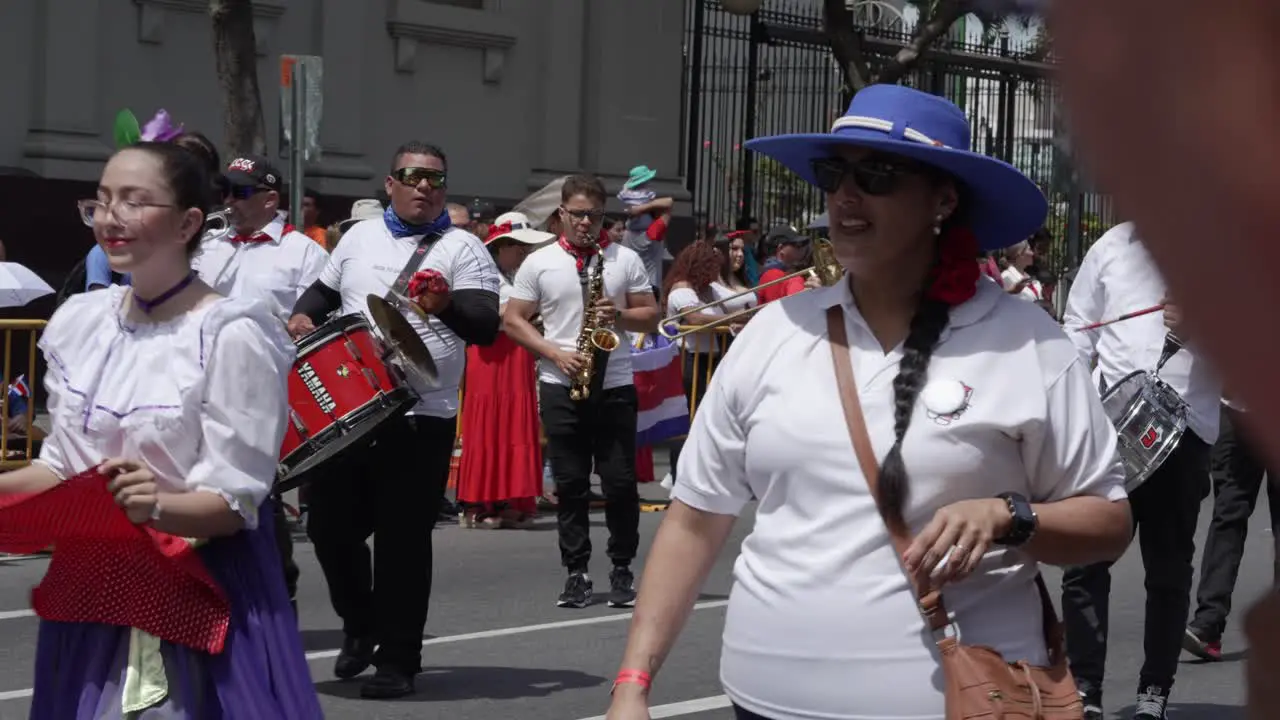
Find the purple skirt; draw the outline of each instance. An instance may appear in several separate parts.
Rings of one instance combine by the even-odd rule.
[[[128,628],[98,624],[40,621],[31,720],[309,720],[323,717],[284,582],[268,501],[258,511],[264,522],[256,529],[213,541],[198,549],[206,567],[231,599],[231,619],[223,653],[212,655],[165,642],[162,647],[170,695],[158,706],[124,718],[121,705],[130,633]]]

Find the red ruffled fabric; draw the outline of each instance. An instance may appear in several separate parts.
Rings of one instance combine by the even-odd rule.
[[[542,459],[534,358],[530,353],[503,333],[499,333],[497,340],[488,347],[468,346],[461,428],[463,442],[457,490],[458,501],[473,503],[512,502],[516,509],[531,512],[535,509],[534,499],[542,493]]]
[[[33,553],[53,545],[55,549],[45,578],[32,592],[32,607],[42,619],[61,622],[95,623],[137,628],[167,641],[215,655],[223,650],[230,621],[229,599],[204,566],[196,550],[187,540],[132,523],[107,489],[109,478],[93,469],[66,480],[50,490],[38,494],[0,496],[0,552]]]

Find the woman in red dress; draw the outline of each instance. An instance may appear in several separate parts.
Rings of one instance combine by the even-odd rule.
[[[536,512],[536,498],[542,494],[542,462],[537,405],[535,358],[503,333],[489,347],[468,346],[462,413],[463,450],[457,486],[457,499],[463,507],[462,524],[467,527],[528,529]],[[515,273],[532,248],[555,239],[553,234],[536,230],[523,213],[511,212],[498,217],[484,241],[502,273],[500,304],[505,307]]]

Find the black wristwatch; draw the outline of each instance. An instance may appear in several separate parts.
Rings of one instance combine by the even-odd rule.
[[[1038,529],[1038,517],[1032,508],[1031,504],[1025,496],[1012,492],[1005,492],[995,496],[1005,501],[1008,506],[1012,519],[1012,524],[1010,530],[1005,536],[994,539],[994,543],[1001,546],[1014,547],[1022,546],[1032,538]]]

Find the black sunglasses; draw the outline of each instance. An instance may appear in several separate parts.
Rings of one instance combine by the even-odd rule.
[[[909,162],[871,157],[852,162],[841,158],[824,158],[812,160],[811,166],[816,184],[823,192],[835,193],[847,178],[852,178],[854,183],[861,192],[873,196],[882,196],[891,194],[897,190],[901,179],[906,176],[919,174],[922,170],[920,166]]]
[[[447,175],[445,171],[419,167],[406,167],[393,171],[392,176],[400,183],[408,187],[416,187],[425,181],[429,188],[437,190],[447,187]]]
[[[257,194],[270,191],[270,188],[255,186],[244,186],[230,185],[228,193],[233,199],[240,200],[247,199]]]

